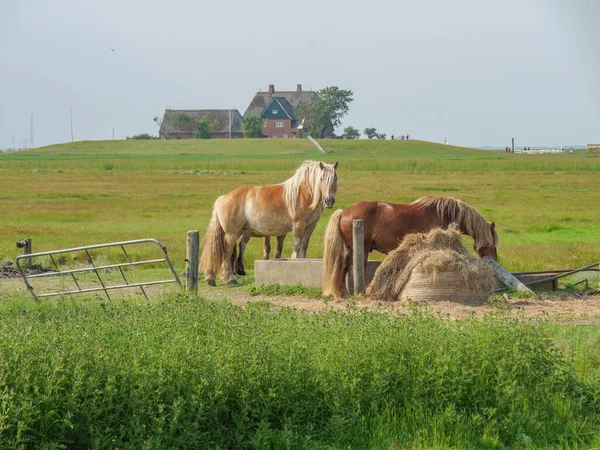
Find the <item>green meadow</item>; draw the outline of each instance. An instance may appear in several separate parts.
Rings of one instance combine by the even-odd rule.
[[[205,231],[214,199],[240,185],[278,183],[291,176],[296,166],[306,159],[339,160],[339,185],[335,209],[365,199],[378,199],[396,202],[409,202],[423,195],[446,195],[462,199],[482,213],[490,222],[495,220],[501,239],[499,250],[500,261],[511,271],[537,270],[578,267],[600,260],[600,209],[598,203],[600,160],[596,154],[518,155],[448,146],[418,141],[322,141],[326,154],[317,151],[309,142],[301,140],[243,140],[144,141],[80,142],[0,155],[0,260],[13,259],[18,254],[13,242],[30,236],[35,251],[40,251],[140,238],[153,237],[164,243],[178,268],[183,266],[186,231],[194,229]],[[321,257],[323,233],[332,210],[326,210],[311,240],[308,257]],[[252,239],[247,254],[248,267],[262,254],[260,240]],[[291,241],[287,238],[283,257],[291,253]]]
[[[499,307],[482,318],[451,320],[415,304],[407,315],[383,307],[367,312],[349,303],[343,312],[328,308],[328,299],[305,299],[323,302],[323,312],[306,313],[261,300],[239,308],[227,300],[228,292],[253,292],[251,274],[236,288],[218,287],[224,298],[210,299],[185,295],[176,291],[110,302],[96,296],[62,297],[35,302],[14,282],[0,281],[0,448],[89,449],[331,449],[480,448],[567,449],[600,448],[600,325],[562,325],[544,317],[528,320]],[[500,261],[511,271],[578,267],[600,261],[600,209],[598,205],[600,158],[592,154],[514,155],[413,141],[323,141],[325,155],[303,140],[191,141],[80,142],[0,155],[0,263],[18,256],[15,241],[32,237],[34,252],[151,237],[165,245],[178,273],[184,269],[186,231],[196,229],[204,234],[215,198],[241,185],[278,183],[288,178],[304,159],[340,161],[336,209],[367,198],[407,203],[423,195],[445,195],[461,198],[498,225]],[[332,211],[327,209],[311,240],[308,257],[321,257],[323,233]],[[260,292],[266,299],[298,293],[297,289],[272,286]],[[246,256],[247,267],[263,253],[260,239],[251,240]],[[119,262],[118,253],[93,253],[97,262]],[[142,269],[127,274],[135,281]],[[289,237],[283,255],[291,254]]]

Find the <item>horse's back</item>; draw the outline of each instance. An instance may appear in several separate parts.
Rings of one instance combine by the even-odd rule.
[[[381,201],[360,201],[345,208],[340,223],[340,231],[348,245],[352,246],[352,223],[354,219],[363,219],[365,241],[368,251],[377,250],[383,253],[387,253],[395,248],[407,233],[426,231],[433,226],[439,226],[437,218],[429,209],[410,204],[399,204]]]
[[[291,224],[287,207],[284,199],[283,186],[279,185],[241,186],[222,197],[218,205],[220,222],[227,232],[238,234],[242,231],[249,230],[256,236],[268,236],[284,234],[291,230]]]

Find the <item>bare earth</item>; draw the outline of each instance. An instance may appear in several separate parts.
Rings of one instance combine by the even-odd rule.
[[[466,305],[447,301],[433,302],[428,304],[430,311],[435,314],[452,319],[458,319],[472,316],[481,317],[486,314],[500,310],[508,311],[511,316],[527,318],[537,318],[546,317],[554,321],[562,323],[591,324],[600,324],[600,295],[587,296],[583,299],[575,298],[572,293],[559,293],[538,294],[538,298],[511,298],[506,301],[502,295],[494,295],[488,304],[481,306]],[[211,290],[202,289],[200,295],[206,298],[217,300],[226,299],[239,306],[244,306],[249,303],[262,302],[267,302],[276,307],[287,307],[309,312],[320,312],[329,310],[346,311],[350,305],[358,309],[371,310],[382,310],[398,314],[406,314],[410,312],[411,306],[407,301],[393,302],[383,302],[363,297],[356,297],[348,301],[326,301],[321,298],[310,298],[302,296],[252,296],[240,288],[218,288]]]
[[[596,292],[583,298],[576,298],[574,294],[565,291],[537,293],[538,298],[511,298],[507,300],[500,294],[493,295],[487,305],[472,305],[443,301],[427,303],[431,313],[454,320],[471,316],[478,317],[500,310],[506,311],[512,316],[526,318],[538,318],[545,317],[555,322],[587,325],[600,324],[600,295]],[[407,301],[391,302],[384,302],[364,297],[355,297],[347,301],[324,300],[323,298],[310,298],[298,295],[282,296],[249,295],[247,286],[233,287],[219,286],[213,289],[201,284],[199,295],[210,300],[228,300],[239,306],[260,302],[269,304],[273,307],[291,308],[309,312],[321,312],[330,310],[345,311],[350,307],[363,310],[379,310],[397,314],[408,314],[412,306]],[[17,293],[28,296],[23,282],[18,275],[9,278],[0,276],[0,301]],[[175,287],[166,287],[153,292],[156,296],[159,292],[171,292]]]

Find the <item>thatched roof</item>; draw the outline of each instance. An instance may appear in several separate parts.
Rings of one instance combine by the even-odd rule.
[[[280,97],[285,98],[294,109],[297,109],[300,104],[307,103],[313,103],[315,99],[315,91],[303,91],[299,84],[296,91],[275,91],[274,87],[272,84],[266,92],[257,92],[245,112],[244,117],[250,114],[253,114],[260,117],[263,111],[273,97]]]
[[[194,110],[180,110],[166,109],[160,129],[160,134],[171,133],[193,133],[197,127],[197,121],[208,115],[209,120],[217,121],[213,129],[213,133],[229,133],[229,121],[231,117],[231,133],[239,133],[243,132],[243,120],[241,115],[237,109],[216,109]],[[187,121],[179,121],[175,123],[171,120],[172,116],[183,114],[188,115],[191,120]]]

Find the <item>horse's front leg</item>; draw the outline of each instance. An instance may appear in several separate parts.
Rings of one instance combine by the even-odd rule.
[[[238,235],[234,234],[226,234],[224,240],[224,244],[225,246],[224,251],[225,257],[222,265],[221,272],[221,280],[229,285],[237,285],[238,283],[233,272],[232,268],[231,257],[232,253],[237,241]]]
[[[302,255],[302,245],[304,237],[305,227],[304,223],[300,221],[293,223],[292,238],[293,236],[292,254],[291,258],[293,259],[302,258],[301,253]]]
[[[264,260],[268,260],[269,259],[270,251],[271,251],[270,238],[269,236],[265,236],[263,239],[263,258]]]
[[[277,236],[277,248],[274,257],[275,259],[279,259],[281,257],[284,241],[286,235],[285,234],[283,235]]]
[[[307,249],[309,244],[310,238],[317,224],[316,221],[314,224],[308,225],[305,229],[303,236],[301,250],[301,254],[298,258],[306,258]]]

